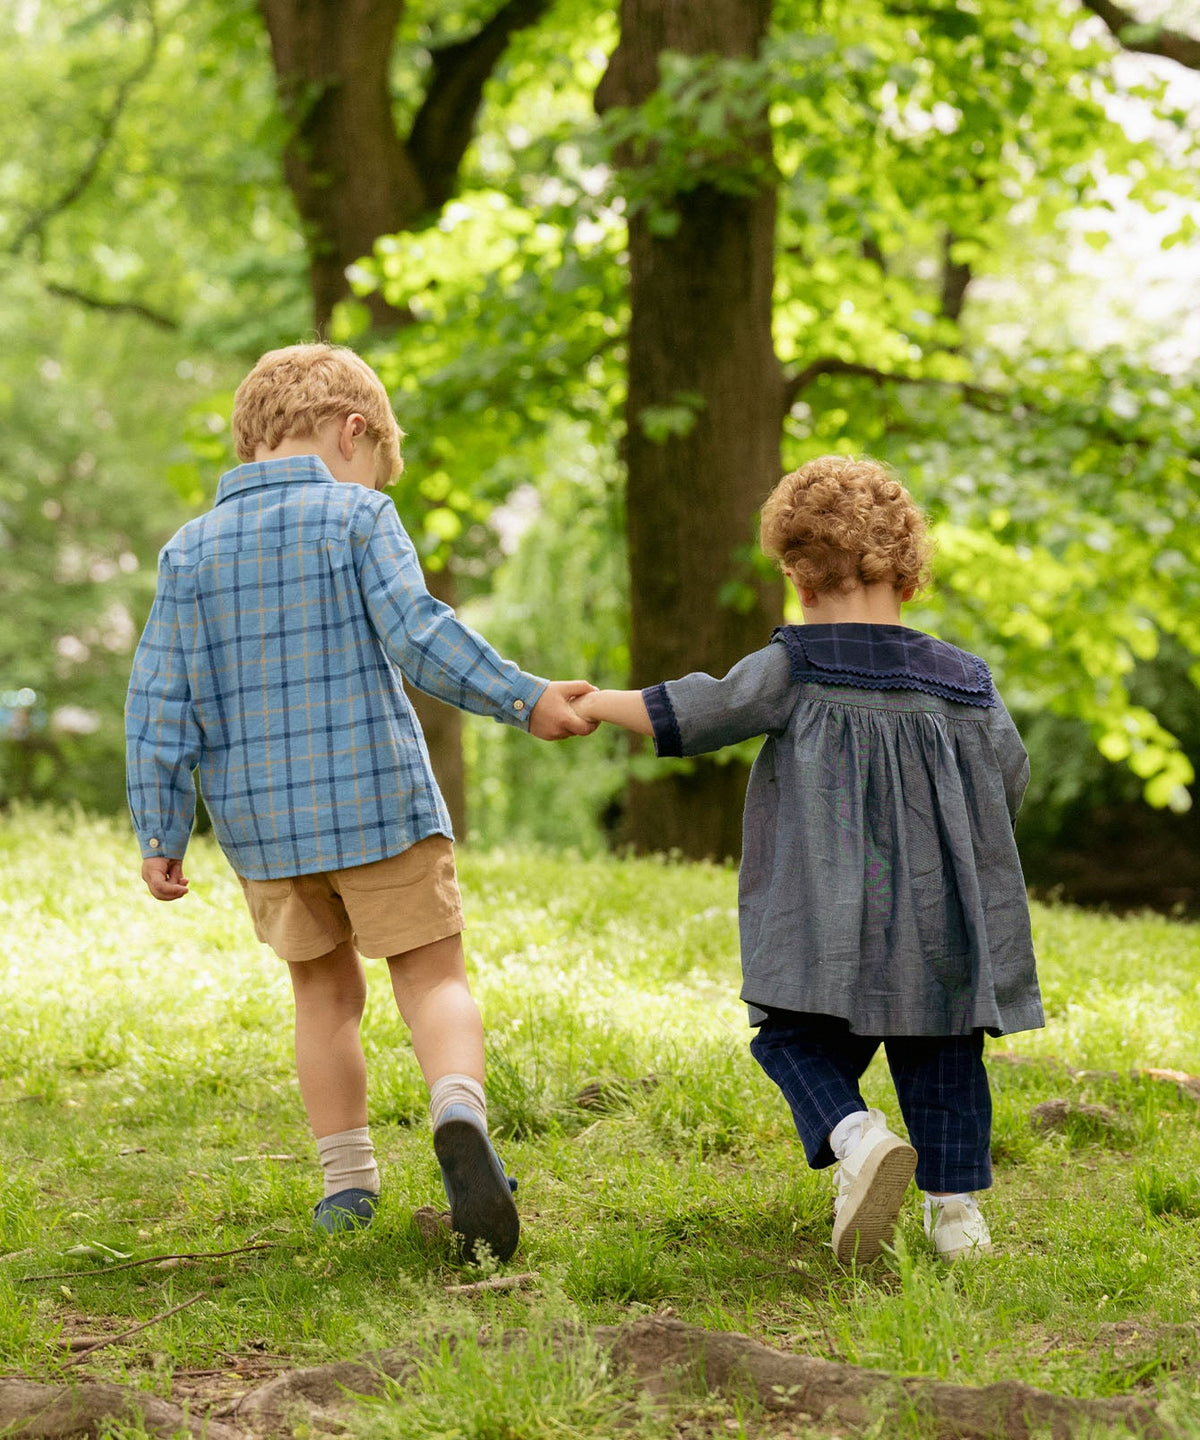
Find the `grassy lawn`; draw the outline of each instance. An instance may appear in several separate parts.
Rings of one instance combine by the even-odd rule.
[[[602,1366],[556,1360],[549,1337],[565,1323],[610,1324],[670,1306],[682,1320],[825,1358],[979,1385],[1010,1376],[1066,1394],[1097,1397],[1150,1390],[1189,1436],[1200,1430],[1200,1103],[1171,1082],[1130,1074],[1153,1067],[1200,1071],[1200,927],[1150,916],[1120,919],[1037,906],[1034,920],[1049,1026],[989,1045],[1041,1064],[994,1059],[996,1185],[986,1202],[997,1253],[948,1272],[931,1258],[912,1191],[895,1254],[858,1273],[840,1268],[829,1248],[830,1176],[807,1171],[784,1104],[751,1060],[737,991],[736,876],[729,868],[460,851],[473,982],[488,1028],[490,1114],[500,1153],[519,1180],[524,1239],[509,1269],[536,1272],[533,1288],[456,1296],[445,1286],[479,1277],[415,1227],[413,1209],[442,1201],[419,1072],[377,964],[365,1028],[373,1131],[386,1189],[377,1223],[364,1235],[322,1241],[309,1227],[320,1179],[291,1069],[289,988],[283,965],[255,942],[236,883],[213,845],[197,841],[189,855],[190,897],[165,907],[142,890],[134,844],[120,825],[21,811],[0,823],[0,1372],[53,1380],[74,1336],[112,1334],[199,1294],[188,1308],[71,1370],[180,1396],[202,1371],[228,1382],[428,1338],[423,1383],[363,1412],[361,1433],[507,1439],[609,1435],[630,1418],[630,1398]],[[645,1435],[825,1435],[734,1405],[692,1400],[634,1421]],[[255,1246],[233,1256],[113,1269],[100,1246],[136,1259]],[[1107,1110],[1073,1110],[1060,1127],[1036,1130],[1029,1111],[1052,1097]],[[529,1331],[520,1355],[472,1343],[482,1327]],[[867,1075],[868,1100],[900,1119],[881,1057]],[[462,1338],[452,1365],[436,1339],[449,1333]]]

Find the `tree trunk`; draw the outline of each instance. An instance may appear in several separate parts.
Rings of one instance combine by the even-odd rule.
[[[454,192],[462,158],[472,138],[483,89],[513,33],[538,20],[550,0],[507,0],[477,33],[435,52],[428,89],[406,140],[396,130],[389,78],[393,40],[406,0],[258,0],[270,37],[280,101],[292,131],[285,152],[285,176],[306,229],[315,330],[325,335],[335,304],[350,294],[347,267],[371,253],[378,236],[412,228],[441,208]],[[412,697],[457,834],[465,834],[465,794],[460,711],[415,692]],[[411,317],[374,294],[366,298],[374,326],[382,331],[408,323]],[[431,592],[453,606],[454,577],[446,571],[426,577]]]
[[[631,680],[638,688],[697,669],[720,675],[741,657],[764,644],[780,615],[781,589],[754,579],[745,562],[745,548],[753,543],[755,513],[779,477],[784,380],[771,342],[775,195],[770,185],[747,197],[705,185],[673,197],[679,223],[670,237],[652,233],[645,210],[630,216],[631,313],[625,455],[628,473],[627,522],[632,601]],[[756,56],[769,22],[770,0],[621,0],[621,40],[597,96],[598,107],[638,105],[658,84],[657,58],[664,50],[735,57]],[[691,772],[629,787],[627,836],[639,850],[677,850],[690,857],[737,855],[746,773],[744,766],[703,759]],[[678,407],[688,394],[702,399],[691,430],[656,441],[647,434],[643,414],[651,407]],[[766,117],[750,142],[764,158],[770,155]]]
[[[427,206],[421,178],[395,126],[388,78],[394,34],[405,0],[259,0],[270,37],[281,103],[292,130],[285,150],[285,176],[307,231],[315,327],[323,335],[335,304],[349,293],[346,266],[371,253],[377,236],[409,228]],[[402,318],[379,298],[370,297],[375,323],[396,325]]]
[[[440,790],[448,807],[456,836],[461,840],[466,836],[467,804],[462,736],[462,714],[457,708],[409,686],[407,691],[424,735]],[[426,572],[427,587],[435,597],[452,606],[455,602],[457,589],[454,577],[448,570]]]

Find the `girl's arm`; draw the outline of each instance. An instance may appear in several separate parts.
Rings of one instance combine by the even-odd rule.
[[[699,672],[638,691],[599,690],[573,702],[584,719],[608,721],[641,734],[653,736],[656,756],[696,756],[756,736],[783,730],[795,705],[796,687],[790,677],[790,661],[784,645],[772,644],[738,662],[722,680]]]
[[[573,699],[572,704],[581,717],[589,721],[611,723],[643,735],[652,735],[653,728],[642,693],[638,690],[597,690]]]

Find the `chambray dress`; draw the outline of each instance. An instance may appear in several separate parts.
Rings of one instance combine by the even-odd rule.
[[[998,1035],[1043,1026],[1026,892],[1012,829],[1029,774],[1027,755],[983,660],[921,632],[897,625],[818,624],[778,628],[767,646],[742,660],[722,680],[698,673],[644,690],[658,755],[698,755],[760,734],[767,737],[752,769],[746,800],[739,900],[743,987],[752,1025],[761,1023],[766,1008],[842,1017],[854,1033],[869,1036],[966,1035],[979,1028]]]

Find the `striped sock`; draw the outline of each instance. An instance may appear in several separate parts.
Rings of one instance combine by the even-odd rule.
[[[487,1115],[485,1094],[482,1085],[469,1076],[458,1074],[450,1074],[437,1079],[430,1088],[430,1111],[433,1130],[437,1130],[451,1104],[466,1106],[478,1119],[480,1127],[487,1134]]]
[[[368,1126],[339,1132],[317,1139],[317,1150],[324,1174],[324,1191],[326,1198],[349,1188],[358,1188],[378,1196],[380,1189],[380,1179]]]

